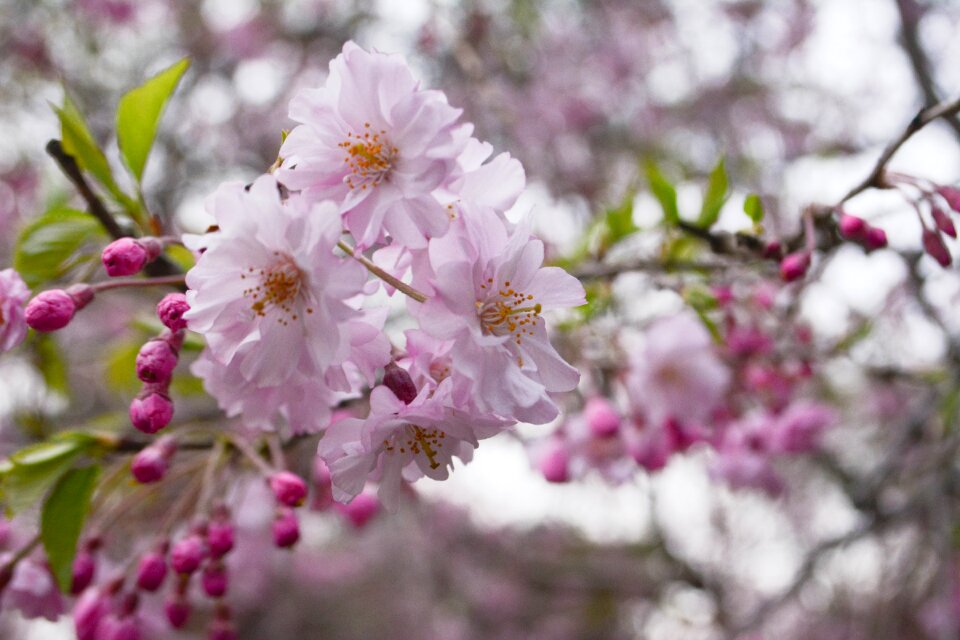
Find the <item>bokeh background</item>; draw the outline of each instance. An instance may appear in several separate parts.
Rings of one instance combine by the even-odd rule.
[[[661,215],[643,180],[642,160],[653,159],[677,182],[681,205],[696,207],[704,179],[722,155],[734,189],[718,228],[736,231],[746,223],[740,207],[747,192],[763,196],[771,238],[796,232],[801,208],[809,202],[833,202],[865,175],[879,151],[924,104],[960,93],[960,4],[947,0],[378,0],[204,0],[0,0],[0,265],[9,263],[17,230],[53,204],[74,196],[42,148],[60,129],[49,103],[60,104],[66,85],[99,139],[110,149],[115,105],[122,93],[184,55],[193,63],[164,120],[143,188],[151,207],[183,232],[206,227],[203,198],[225,179],[251,180],[275,162],[289,98],[299,89],[322,84],[328,63],[346,41],[406,55],[427,86],[442,89],[476,126],[476,134],[523,161],[530,185],[516,212],[529,212],[555,258],[573,252],[594,216],[630,197],[637,225],[653,227]],[[638,471],[613,482],[597,473],[565,486],[545,482],[520,438],[501,437],[483,444],[473,462],[444,483],[419,482],[417,503],[397,516],[381,514],[362,527],[322,514],[304,521],[304,542],[295,553],[278,553],[252,533],[237,561],[231,595],[243,638],[572,638],[956,638],[959,601],[952,540],[926,534],[925,519],[891,531],[863,531],[869,517],[835,460],[867,477],[904,444],[888,428],[923,398],[924,380],[893,380],[880,390],[862,369],[894,363],[915,372],[935,367],[947,354],[948,334],[909,308],[876,328],[857,353],[828,363],[833,392],[845,418],[830,435],[830,460],[801,460],[781,469],[790,490],[776,497],[712,481],[704,451],[677,456],[655,476]],[[797,304],[819,340],[840,338],[864,319],[882,316],[905,273],[897,253],[840,250]],[[0,361],[0,437],[9,448],[27,440],[9,418],[35,414],[61,422],[120,400],[97,391],[113,360],[82,340],[81,327],[68,344],[76,370],[65,372],[78,402],[68,406],[34,359],[14,356]],[[959,124],[954,121],[925,128],[896,157],[893,168],[949,184],[960,176]],[[920,228],[895,195],[869,193],[852,208],[885,228],[894,250],[916,251]],[[680,304],[676,294],[659,289],[655,275],[614,285],[632,293],[622,313],[640,321]],[[5,637],[34,640],[72,637],[69,623],[28,622],[11,613],[2,615]],[[955,309],[960,283],[954,273],[924,265],[928,288],[945,309]],[[253,531],[271,518],[255,488],[248,488],[241,517]],[[942,517],[939,532],[952,531],[948,492],[925,497]],[[120,304],[112,331],[122,336],[131,312]],[[918,448],[916,465],[929,468],[933,453]],[[528,428],[522,435],[543,436],[550,428]],[[155,637],[175,637],[158,624]],[[643,238],[626,250],[644,251]]]

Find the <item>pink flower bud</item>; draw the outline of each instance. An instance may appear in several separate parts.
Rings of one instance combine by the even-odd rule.
[[[810,265],[810,254],[805,251],[799,251],[788,255],[781,261],[780,266],[781,277],[787,282],[792,282],[802,278],[806,273]]]
[[[136,619],[132,616],[117,617],[112,614],[108,614],[103,620],[97,633],[97,640],[140,640],[141,637],[139,625]]]
[[[139,430],[148,434],[153,434],[169,424],[172,419],[174,411],[173,403],[168,396],[155,388],[147,387],[142,394],[131,402],[129,413],[132,424]]]
[[[232,523],[226,519],[221,520],[215,520],[209,524],[207,531],[207,542],[210,553],[213,558],[221,558],[232,550],[234,546],[234,528]]]
[[[156,259],[162,251],[163,247],[162,243],[156,238],[147,237],[142,239],[126,238],[121,238],[109,244],[102,252],[102,261],[108,275],[112,277],[135,275],[148,263]]]
[[[356,529],[361,529],[365,527],[373,517],[379,513],[381,505],[378,499],[373,495],[366,492],[358,494],[349,504],[343,504],[337,503],[336,507]]]
[[[937,188],[937,193],[946,201],[948,205],[953,211],[960,212],[960,189],[947,186],[941,186]]]
[[[84,591],[92,582],[94,578],[96,569],[96,562],[93,554],[90,550],[84,549],[77,553],[73,563],[72,570],[71,595],[77,595]]]
[[[780,241],[776,240],[772,240],[765,245],[763,252],[763,257],[769,259],[779,259],[782,254],[782,246]]]
[[[949,215],[937,206],[931,203],[931,213],[937,227],[940,231],[953,238],[957,238],[957,231]]]
[[[930,229],[924,228],[922,236],[922,242],[925,252],[935,259],[942,267],[948,267],[952,262],[952,257],[943,240],[939,232]]]
[[[223,562],[218,560],[208,563],[204,568],[201,579],[202,586],[206,594],[212,598],[217,598],[221,597],[227,592],[228,582],[227,570]]]
[[[167,574],[167,566],[164,553],[159,550],[154,550],[143,556],[138,564],[137,575],[137,586],[141,589],[148,592],[154,592],[161,586],[164,581]]]
[[[187,302],[186,297],[183,293],[169,293],[157,304],[157,314],[163,324],[171,331],[176,332],[186,328],[187,323],[182,317],[185,312],[189,310],[189,306]]]
[[[145,484],[156,482],[162,479],[168,470],[169,464],[168,460],[161,451],[154,447],[148,446],[139,452],[133,459],[131,466],[131,472],[138,482]]]
[[[283,548],[293,547],[300,538],[299,523],[296,514],[292,509],[284,508],[278,514],[272,525],[273,540],[276,546]]]
[[[393,362],[386,365],[383,380],[383,384],[387,387],[402,401],[406,404],[410,404],[417,396],[417,388],[408,372],[397,365]]]
[[[277,501],[281,504],[291,507],[297,507],[302,505],[307,495],[307,484],[297,475],[288,471],[281,471],[273,474],[269,479],[269,484]]]
[[[608,438],[616,435],[620,427],[620,416],[608,400],[598,395],[589,399],[586,403],[583,414],[592,435],[597,438]]]
[[[861,240],[865,238],[865,234],[867,227],[866,222],[861,218],[847,214],[842,214],[838,225],[841,236],[847,239],[854,240]]]
[[[888,243],[886,234],[882,229],[875,227],[869,227],[866,232],[865,241],[866,247],[871,250],[885,248]]]
[[[184,599],[182,595],[176,595],[166,601],[164,608],[167,619],[171,626],[177,630],[185,626],[191,614],[191,608],[188,602]]]
[[[78,640],[96,640],[99,624],[110,609],[110,597],[106,590],[99,588],[86,590],[77,600],[72,611],[74,625]]]
[[[181,574],[191,574],[197,570],[202,562],[206,555],[206,551],[203,540],[196,534],[191,534],[183,538],[173,545],[170,556],[171,566],[176,573]]]
[[[320,457],[316,456],[314,461],[313,476],[313,494],[310,507],[316,511],[323,511],[330,508],[334,502],[332,490],[332,475],[324,460]]]
[[[141,348],[136,359],[136,370],[137,376],[141,381],[149,383],[167,384],[170,380],[178,361],[178,354],[167,340],[160,338],[148,340]]]
[[[565,483],[569,481],[569,452],[564,442],[557,438],[550,442],[544,452],[539,462],[539,469],[545,480],[552,483]]]
[[[25,311],[25,319],[28,325],[39,332],[49,332],[61,329],[69,324],[77,309],[76,301],[65,291],[60,289],[54,289],[42,292],[32,299],[27,305]]]

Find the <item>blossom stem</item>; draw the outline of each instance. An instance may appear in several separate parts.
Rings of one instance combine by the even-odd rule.
[[[391,286],[418,302],[423,303],[427,301],[427,296],[421,292],[408,285],[385,271],[361,254],[354,251],[355,250],[343,241],[338,241],[337,246],[346,253],[362,264],[367,270]]]
[[[153,278],[134,278],[109,280],[91,285],[95,293],[111,289],[129,287],[164,286],[176,286],[185,284],[185,275],[173,275]]]
[[[270,476],[274,471],[254,449],[250,444],[240,437],[231,437],[231,443],[242,453],[266,476]]]

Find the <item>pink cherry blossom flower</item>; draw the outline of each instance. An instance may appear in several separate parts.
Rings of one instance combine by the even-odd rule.
[[[729,384],[730,372],[717,355],[709,333],[692,314],[685,313],[657,321],[646,331],[646,346],[639,352],[634,354],[627,382],[630,397],[636,411],[646,416],[650,424],[656,426],[671,418],[690,425],[702,424],[722,400]]]
[[[429,300],[415,309],[422,330],[436,339],[453,341],[451,367],[454,373],[471,381],[473,397],[479,410],[533,423],[545,423],[556,417],[558,410],[548,393],[570,391],[579,383],[579,372],[562,359],[549,341],[543,312],[577,306],[586,302],[580,282],[558,267],[542,267],[545,247],[522,227],[509,232],[498,216],[476,213],[476,217],[461,218],[447,236],[431,242],[429,253],[433,274],[427,282],[414,281],[414,285],[430,292]]]
[[[24,310],[25,304],[30,295],[30,291],[18,273],[12,269],[0,270],[0,353],[8,351],[20,344],[26,336],[28,327],[25,319]]]
[[[455,457],[468,463],[479,439],[491,436],[509,425],[509,421],[487,416],[476,415],[453,405],[450,394],[453,382],[445,380],[434,390],[426,387],[407,405],[385,386],[375,387],[370,396],[370,413],[366,419],[346,418],[330,426],[319,444],[318,455],[326,461],[332,474],[334,499],[347,503],[361,492],[369,476],[379,475],[379,498],[389,510],[396,507],[402,480],[412,481],[423,475],[438,480],[447,479]]]
[[[42,563],[31,558],[27,558],[16,565],[11,581],[5,591],[5,604],[17,609],[27,618],[37,618],[42,617],[51,621],[56,620],[65,610],[64,601],[49,569]]]
[[[287,137],[279,153],[285,159],[277,176],[288,189],[303,190],[310,199],[332,199],[339,205],[346,227],[362,246],[370,246],[383,238],[384,230],[403,245],[425,247],[426,239],[444,234],[449,221],[447,212],[432,193],[448,179],[469,136],[469,130],[456,127],[461,111],[450,106],[442,92],[421,89],[402,56],[365,51],[351,41],[346,43],[341,54],[331,61],[329,75],[323,88],[302,91],[290,103],[290,117],[299,123]]]

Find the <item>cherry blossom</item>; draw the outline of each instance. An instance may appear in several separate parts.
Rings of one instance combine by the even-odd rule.
[[[12,269],[0,270],[0,353],[11,350],[22,342],[27,334],[27,325],[24,314],[24,305],[30,295],[30,291],[18,273]]]

